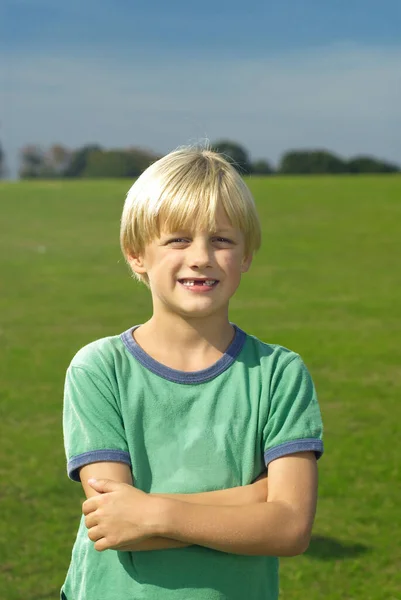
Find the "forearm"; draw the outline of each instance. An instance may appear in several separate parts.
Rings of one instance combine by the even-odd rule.
[[[226,489],[200,493],[186,494],[152,494],[152,496],[168,499],[176,500],[187,503],[216,506],[240,506],[266,502],[267,496],[267,478],[265,477],[252,484]]]
[[[150,494],[153,496],[166,499],[171,499],[193,504],[220,506],[240,506],[266,502],[267,492],[266,476],[254,483],[246,486],[241,486],[227,489],[201,493],[187,494]],[[193,544],[164,537],[152,537],[138,544],[129,546],[124,550],[137,551],[143,551],[160,550],[186,547]]]
[[[300,520],[293,508],[286,504],[278,502],[267,502],[254,505],[242,506],[215,506],[197,505],[168,499],[162,501],[161,512],[160,535],[187,543],[200,545],[224,552],[236,554],[255,555],[293,556],[304,552],[308,544],[308,531],[300,526]]]

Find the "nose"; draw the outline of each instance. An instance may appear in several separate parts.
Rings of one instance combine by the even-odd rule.
[[[200,239],[194,239],[189,249],[188,262],[190,267],[196,269],[200,270],[212,266],[212,261],[211,248],[209,244],[208,240]]]

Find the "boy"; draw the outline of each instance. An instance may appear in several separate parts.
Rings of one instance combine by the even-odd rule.
[[[316,507],[317,487],[316,459],[323,453],[321,417],[311,377],[299,356],[283,347],[263,343],[228,321],[229,303],[260,244],[260,226],[251,193],[234,168],[219,155],[206,150],[183,149],[170,154],[150,166],[129,190],[123,212],[121,227],[121,247],[134,275],[150,288],[154,310],[150,320],[119,335],[101,339],[79,350],[69,367],[65,384],[64,431],[69,477],[82,483],[87,498],[62,595],[66,600],[184,599],[275,600],[278,596],[278,557],[301,554],[308,546]],[[267,465],[269,477],[263,476]]]

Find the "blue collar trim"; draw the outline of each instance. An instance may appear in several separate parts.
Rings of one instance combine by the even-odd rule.
[[[216,377],[230,367],[240,353],[246,341],[246,333],[234,324],[235,334],[233,339],[223,356],[215,363],[206,369],[190,372],[173,369],[164,365],[153,358],[142,349],[135,340],[133,336],[133,331],[139,327],[139,324],[122,333],[120,337],[129,352],[133,356],[146,368],[157,375],[165,379],[176,383],[187,384],[203,383]]]

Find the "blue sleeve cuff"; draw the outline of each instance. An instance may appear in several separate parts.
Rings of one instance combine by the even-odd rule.
[[[131,466],[131,460],[128,452],[114,449],[108,449],[104,450],[98,450],[82,453],[70,459],[67,464],[68,477],[74,481],[80,482],[79,469],[82,467],[95,462],[121,462]]]
[[[286,442],[267,450],[264,454],[264,459],[266,466],[272,461],[278,458],[291,454],[301,452],[314,451],[317,459],[318,459],[322,456],[324,449],[322,440],[314,438],[308,438]]]

